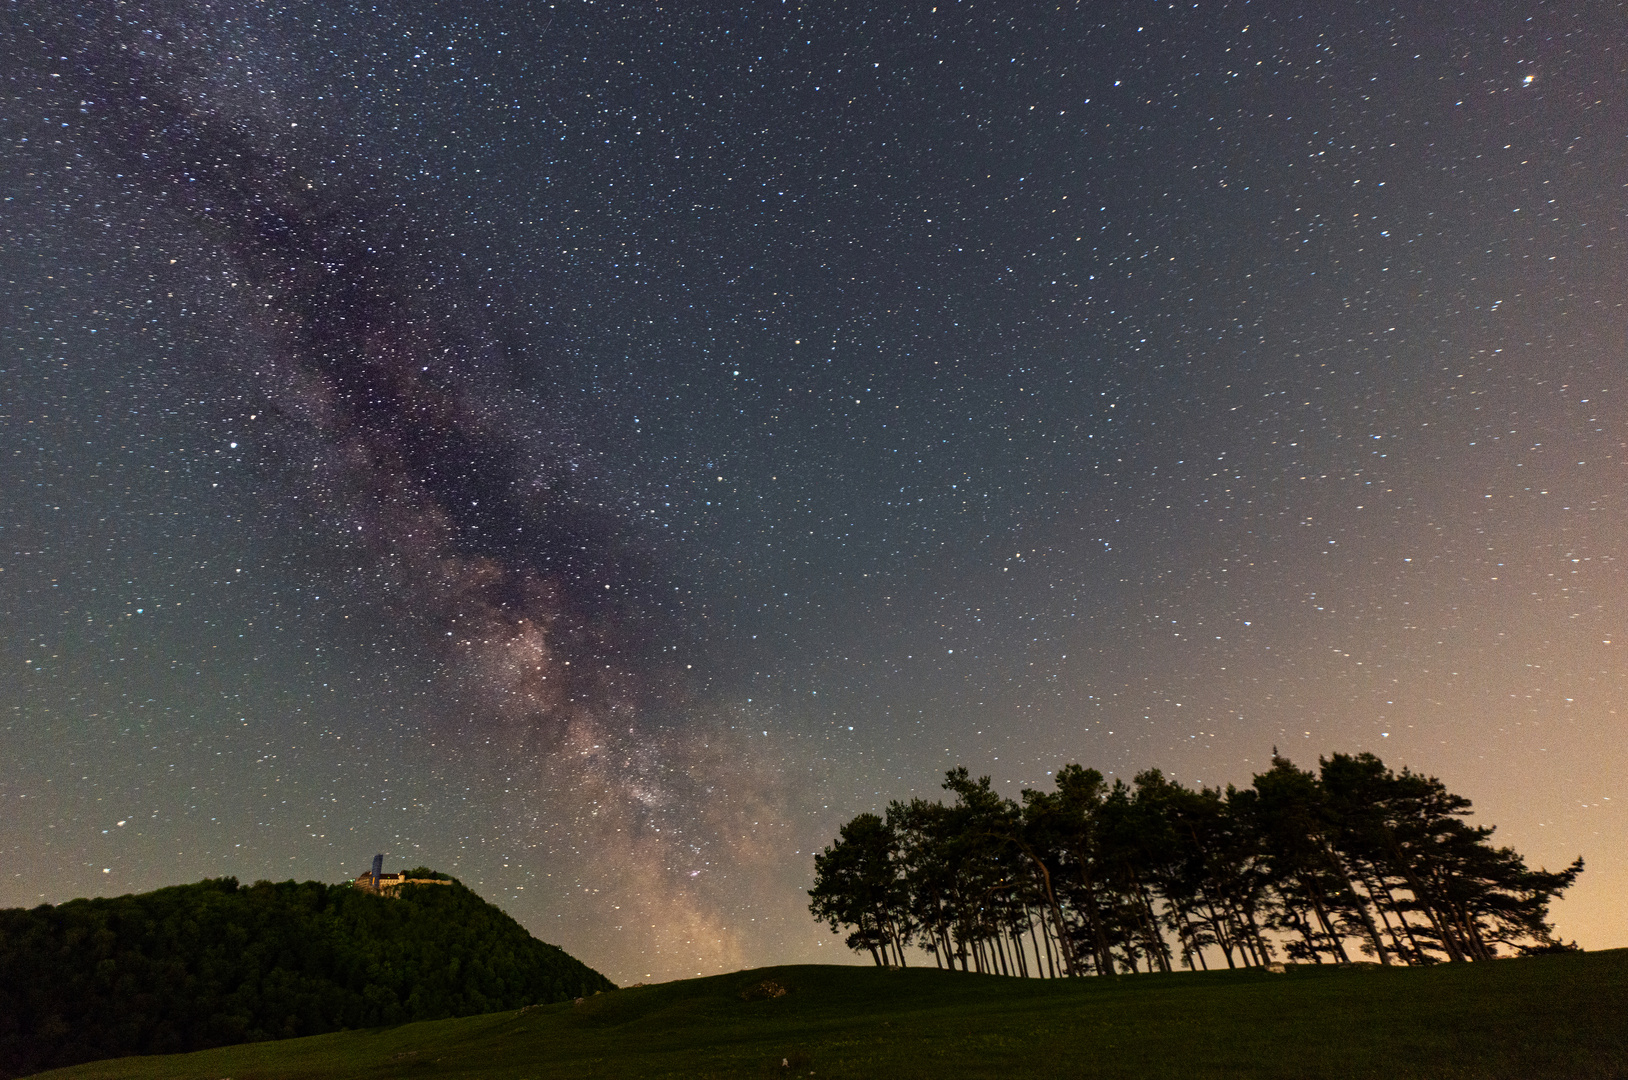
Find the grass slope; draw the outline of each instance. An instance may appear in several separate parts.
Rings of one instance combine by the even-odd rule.
[[[781,967],[609,992],[581,1003],[161,1057],[95,1063],[43,1074],[55,1078],[161,1077],[179,1080],[292,1080],[296,1078],[573,1077],[1022,1077],[1184,1077],[1569,1078],[1628,1078],[1628,949],[1420,969],[1300,967],[1283,974],[1224,972],[1043,982],[915,969],[903,971],[831,966]],[[762,996],[765,981],[786,988],[783,997]]]

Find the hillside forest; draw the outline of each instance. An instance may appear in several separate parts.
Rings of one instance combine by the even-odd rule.
[[[609,980],[554,946],[538,940],[506,914],[460,884],[404,886],[395,897],[343,884],[262,881],[246,887],[225,877],[132,895],[0,911],[0,1078],[107,1057],[191,1051],[216,1046],[483,1013],[563,1000],[613,988]],[[406,871],[409,878],[446,878],[427,868]]]
[[[920,947],[942,968],[1045,977],[1201,968],[1267,966],[1278,962],[1426,964],[1575,948],[1554,939],[1548,908],[1583,872],[1581,857],[1561,871],[1531,870],[1515,850],[1492,843],[1493,827],[1470,824],[1471,802],[1432,777],[1390,769],[1374,754],[1333,754],[1313,773],[1274,753],[1271,767],[1244,789],[1190,789],[1154,770],[1109,784],[1100,771],[1069,764],[1055,776],[1055,791],[1024,790],[1018,802],[994,793],[988,776],[973,781],[964,767],[951,770],[943,785],[954,801],[894,801],[883,815],[862,813],[841,827],[837,840],[816,857],[810,911],[879,965],[906,965],[908,947]]]

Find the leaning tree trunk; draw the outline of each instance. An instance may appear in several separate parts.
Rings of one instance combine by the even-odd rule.
[[[1408,959],[1409,951],[1402,943],[1399,933],[1393,925],[1387,912],[1387,903],[1391,901],[1388,890],[1383,888],[1383,879],[1378,868],[1370,864],[1365,867],[1357,864],[1357,874],[1372,901],[1386,932],[1391,939],[1393,951],[1405,963],[1412,963]]]
[[[1045,947],[1045,965],[1049,978],[1057,978],[1057,966],[1052,943],[1050,924],[1043,910],[1040,925],[1040,941]],[[1031,936],[1035,933],[1031,922]]]
[[[1391,911],[1396,917],[1406,935],[1411,946],[1413,956],[1422,960],[1426,958],[1425,950],[1415,933],[1412,925],[1388,884],[1381,878],[1381,887]]]
[[[1325,839],[1319,838],[1318,845],[1322,851],[1331,869],[1344,884],[1347,891],[1351,896],[1371,942],[1382,964],[1388,966],[1390,962],[1386,949],[1367,904],[1362,896],[1355,891],[1350,874],[1331,844]]]
[[[1076,853],[1076,859],[1081,865],[1080,877],[1086,900],[1084,914],[1088,929],[1092,936],[1093,953],[1099,973],[1110,975],[1117,974],[1111,948],[1102,919],[1101,906],[1098,902],[1095,883],[1085,868],[1086,864]]]
[[[1312,907],[1332,946],[1332,952],[1341,962],[1349,963],[1350,959],[1344,948],[1342,935],[1337,934],[1323,902],[1320,891],[1314,883],[1303,879]]]
[[[1043,860],[1032,852],[1024,850],[1040,872],[1048,907],[1055,921],[1058,940],[1058,947],[1062,957],[1065,973],[1071,976],[1076,974],[1074,961],[1065,923],[1054,892],[1051,875]]]
[[[1253,905],[1244,904],[1238,906],[1242,913],[1243,923],[1248,929],[1248,939],[1257,958],[1258,966],[1265,966],[1271,962],[1272,952],[1262,933],[1256,920]]]
[[[1208,912],[1209,925],[1214,929],[1217,942],[1222,950],[1229,969],[1237,969],[1232,956],[1233,932],[1235,928],[1226,924],[1217,911],[1214,903],[1209,900],[1205,900],[1205,907]]]
[[[1136,907],[1150,957],[1149,970],[1153,970],[1156,963],[1161,971],[1168,973],[1172,970],[1169,955],[1168,947],[1158,930],[1151,899],[1147,889],[1133,872],[1132,878],[1136,891]]]
[[[1402,850],[1393,833],[1388,828],[1385,833],[1392,857],[1412,893],[1436,931],[1450,962],[1463,962],[1468,959],[1463,947],[1439,910],[1432,891],[1425,884]]]

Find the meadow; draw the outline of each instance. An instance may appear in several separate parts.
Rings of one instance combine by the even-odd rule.
[[[815,1076],[829,1078],[1062,1077],[1171,1078],[1563,1078],[1585,1080],[1628,1077],[1628,949],[1414,968],[1302,965],[1278,974],[1255,970],[1044,981],[919,969],[812,966],[775,967],[607,992],[573,1003],[174,1055],[95,1062],[42,1074],[55,1080],[148,1077],[169,1080],[336,1080],[343,1078],[603,1078]]]

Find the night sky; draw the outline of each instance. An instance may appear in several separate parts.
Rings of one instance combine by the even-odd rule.
[[[342,880],[370,863],[444,869],[619,983],[853,956],[806,912],[813,856],[852,815],[937,789],[945,769],[963,763],[1013,797],[1073,761],[1122,777],[1156,766],[1188,785],[1246,784],[1277,748],[1300,764],[1360,750],[1441,777],[1535,865],[1589,864],[1556,915],[1558,934],[1592,948],[1628,945],[1628,599],[1623,558],[1628,362],[1628,11],[1620,4],[937,4],[70,3],[23,0],[0,12],[0,629],[0,907],[137,891],[208,876]]]

